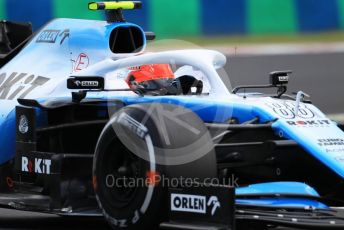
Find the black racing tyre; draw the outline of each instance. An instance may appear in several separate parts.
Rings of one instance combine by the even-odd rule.
[[[13,189],[14,185],[13,176],[13,162],[11,161],[8,162],[2,165],[0,165],[0,191],[2,192],[6,191],[5,192],[10,190]]]
[[[166,219],[168,203],[167,194],[167,187],[172,186],[161,179],[165,176],[171,178],[178,178],[182,176],[186,178],[196,178],[201,184],[205,178],[213,178],[217,176],[216,161],[212,140],[202,120],[190,110],[173,105],[157,104],[142,104],[125,107],[113,116],[103,130],[98,141],[94,157],[93,174],[93,181],[96,197],[99,205],[103,212],[104,216],[113,229],[157,229],[160,223]],[[183,157],[191,149],[198,153],[204,151],[198,156]],[[176,112],[179,125],[175,123],[176,118],[160,116],[162,114],[171,114]],[[166,135],[170,137],[166,143]],[[157,111],[151,108],[157,106]]]

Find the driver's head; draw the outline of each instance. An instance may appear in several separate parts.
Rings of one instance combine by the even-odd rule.
[[[131,89],[135,90],[138,85],[142,85],[146,88],[153,90],[158,90],[170,84],[171,82],[174,78],[174,74],[169,64],[151,64],[149,65],[144,65],[130,68],[130,72],[126,80]]]

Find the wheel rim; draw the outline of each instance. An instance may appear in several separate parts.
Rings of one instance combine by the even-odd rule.
[[[102,192],[107,204],[117,209],[119,208],[123,208],[129,204],[135,197],[138,191],[139,187],[136,183],[142,179],[144,179],[142,171],[142,165],[138,157],[125,148],[122,144],[114,140],[107,146],[105,153],[102,162],[103,162],[101,172],[100,178],[98,186],[100,186]]]

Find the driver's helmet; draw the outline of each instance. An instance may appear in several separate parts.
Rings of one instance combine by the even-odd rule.
[[[150,64],[148,65],[144,65],[135,67],[131,67],[126,81],[131,89],[135,90],[139,87],[146,89],[144,90],[149,90],[153,91],[156,90],[160,90],[167,87],[171,85],[175,77],[171,67],[169,64]]]

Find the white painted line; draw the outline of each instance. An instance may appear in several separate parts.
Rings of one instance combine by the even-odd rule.
[[[282,55],[305,54],[309,54],[340,53],[344,53],[344,42],[320,43],[292,43],[294,44],[286,43],[264,44],[241,44],[237,45],[233,44],[223,45],[218,45],[198,46],[198,45],[186,42],[175,43],[171,42],[161,46],[148,45],[147,48],[146,53],[153,52],[172,50],[177,49],[207,49],[216,50],[228,56],[248,56],[271,55]]]
[[[335,43],[320,43],[298,44],[282,44],[246,45],[242,45],[234,46],[236,45],[220,46],[208,46],[204,48],[217,50],[228,56],[244,56],[271,55],[306,54],[331,53],[344,53],[344,42],[337,42]]]

